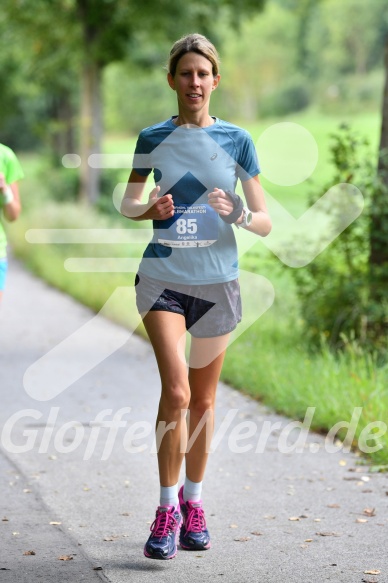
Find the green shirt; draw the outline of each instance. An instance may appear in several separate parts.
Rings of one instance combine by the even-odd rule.
[[[0,173],[3,173],[7,184],[11,184],[19,180],[24,177],[24,173],[16,156],[10,148],[0,143]],[[6,255],[6,247],[7,241],[2,220],[2,213],[0,210],[0,258],[4,258]],[[0,208],[2,205],[2,197],[0,197]]]

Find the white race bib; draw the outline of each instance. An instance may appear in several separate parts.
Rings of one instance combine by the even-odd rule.
[[[176,248],[199,247],[204,247],[213,244],[218,238],[218,214],[209,204],[181,204],[176,206],[174,216],[164,221],[158,221],[158,224],[163,227],[156,230],[158,244]]]

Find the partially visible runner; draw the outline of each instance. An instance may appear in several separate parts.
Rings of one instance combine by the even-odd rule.
[[[14,152],[7,146],[0,144],[0,302],[4,291],[7,268],[7,256],[6,252],[7,240],[3,222],[3,217],[8,221],[13,221],[17,219],[21,210],[21,205],[17,181],[23,178],[24,174],[20,164]]]
[[[213,431],[216,391],[230,333],[241,320],[241,306],[237,250],[234,228],[240,227],[264,237],[272,229],[258,175],[260,170],[253,141],[246,131],[230,123],[209,115],[210,96],[220,82],[218,53],[212,43],[202,35],[190,34],[177,41],[170,51],[167,80],[177,97],[179,114],[141,131],[136,146],[133,166],[121,208],[122,214],[134,220],[153,220],[153,237],[145,251],[135,280],[137,305],[155,353],[161,379],[161,394],[156,424],[160,486],[160,501],[144,551],[146,557],[165,560],[176,556],[178,535],[181,548],[185,550],[207,550],[211,545],[201,498],[203,480]],[[147,203],[142,203],[147,177],[153,171],[156,187],[150,192]],[[247,207],[235,192],[237,178],[241,181]],[[187,369],[185,349],[187,329],[192,337]],[[184,484],[178,489],[179,476],[184,456],[186,469]]]

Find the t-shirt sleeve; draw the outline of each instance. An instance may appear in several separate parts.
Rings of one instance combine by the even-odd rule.
[[[237,160],[238,164],[237,172],[238,178],[242,181],[246,181],[260,173],[260,167],[255,147],[252,139],[248,132],[243,131],[238,148],[239,155]]]
[[[5,177],[8,184],[11,184],[23,178],[24,178],[24,173],[21,166],[19,161],[13,151],[9,149],[7,152],[6,166],[5,171]]]
[[[137,140],[133,161],[133,168],[139,175],[143,176],[147,176],[151,173],[152,169],[150,158],[150,154],[153,148],[142,131]]]

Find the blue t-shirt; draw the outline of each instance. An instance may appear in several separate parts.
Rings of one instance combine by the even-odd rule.
[[[136,146],[133,167],[141,176],[148,176],[153,169],[156,186],[160,186],[159,197],[171,192],[176,212],[172,218],[164,221],[153,221],[154,236],[146,248],[138,272],[163,281],[192,285],[218,283],[230,281],[238,277],[238,266],[237,247],[232,225],[226,224],[208,204],[208,195],[215,187],[228,191],[235,191],[237,180],[246,181],[260,172],[254,144],[248,132],[234,125],[216,118],[214,124],[203,128],[196,126],[176,126],[171,118],[141,131]]]

